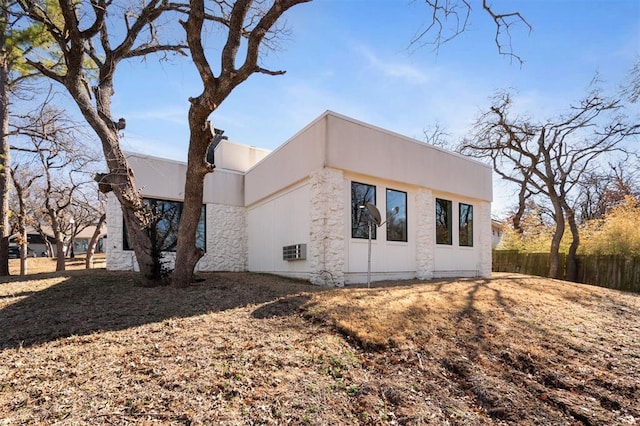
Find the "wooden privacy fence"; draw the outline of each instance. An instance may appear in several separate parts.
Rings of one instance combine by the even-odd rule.
[[[640,292],[640,257],[620,255],[578,255],[578,261],[577,282],[591,284],[614,289],[633,292]],[[494,250],[492,257],[493,262],[492,271],[497,272],[514,272],[532,275],[547,277],[549,265],[549,253],[526,253],[513,250]],[[566,279],[566,255],[561,253],[560,258],[559,279]]]

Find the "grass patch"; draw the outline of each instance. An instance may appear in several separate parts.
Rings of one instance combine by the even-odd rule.
[[[411,392],[406,384],[397,389],[402,380],[396,380],[389,402],[413,408],[410,395],[433,386],[438,389],[439,408],[446,416],[471,422],[479,412],[493,420],[517,423],[560,423],[576,421],[586,424],[622,424],[640,422],[640,366],[637,355],[640,351],[640,297],[606,289],[520,275],[495,274],[496,278],[487,280],[475,279],[444,280],[427,284],[412,281],[380,284],[371,289],[362,288],[316,294],[306,306],[308,316],[333,327],[368,353],[367,359],[372,369],[390,377],[411,377],[415,381]]]
[[[38,257],[34,258],[28,257],[26,260],[27,275],[47,273],[55,272],[57,260],[55,258],[43,257]],[[87,258],[83,255],[79,255],[72,259],[69,258],[65,259],[65,266],[66,270],[82,270],[86,269],[85,262]],[[94,262],[93,267],[95,269],[102,269],[106,268],[106,255],[103,253],[96,253],[93,258]],[[11,275],[19,276],[20,272],[20,259],[9,259],[9,271]]]

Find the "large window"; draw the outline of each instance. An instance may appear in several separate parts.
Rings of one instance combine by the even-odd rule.
[[[450,245],[452,244],[452,201],[436,198],[436,243]]]
[[[351,185],[351,218],[352,238],[362,238],[367,239],[369,236],[369,228],[368,223],[371,217],[367,209],[363,207],[367,203],[376,204],[376,190],[375,186],[369,185],[353,181]],[[376,240],[376,231],[377,227],[373,224],[371,238]]]
[[[386,191],[386,216],[387,241],[407,241],[407,192],[388,189]]]
[[[156,221],[152,225],[149,230],[151,239],[156,242],[162,251],[175,251],[177,247],[178,228],[183,206],[182,202],[153,199],[144,199],[156,217]],[[205,224],[206,210],[203,204],[200,218],[197,229],[196,240],[196,246],[202,250],[206,250],[206,231]],[[125,223],[124,230],[123,249],[128,250],[133,249]]]
[[[460,203],[459,206],[459,246],[473,246],[473,206],[468,204]]]

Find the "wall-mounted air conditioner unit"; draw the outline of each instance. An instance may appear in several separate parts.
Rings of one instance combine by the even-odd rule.
[[[283,246],[283,260],[291,261],[292,260],[306,260],[306,244],[295,244],[293,245]]]

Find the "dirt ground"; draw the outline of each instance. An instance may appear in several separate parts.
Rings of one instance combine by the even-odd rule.
[[[134,287],[135,273],[80,270],[1,279],[0,284],[0,419],[0,424],[320,424],[447,424],[640,425],[640,296],[605,289],[519,275],[496,274],[492,279],[413,281],[374,284],[372,288],[321,289],[303,282],[266,275],[242,273],[204,274],[199,282],[185,290]]]

